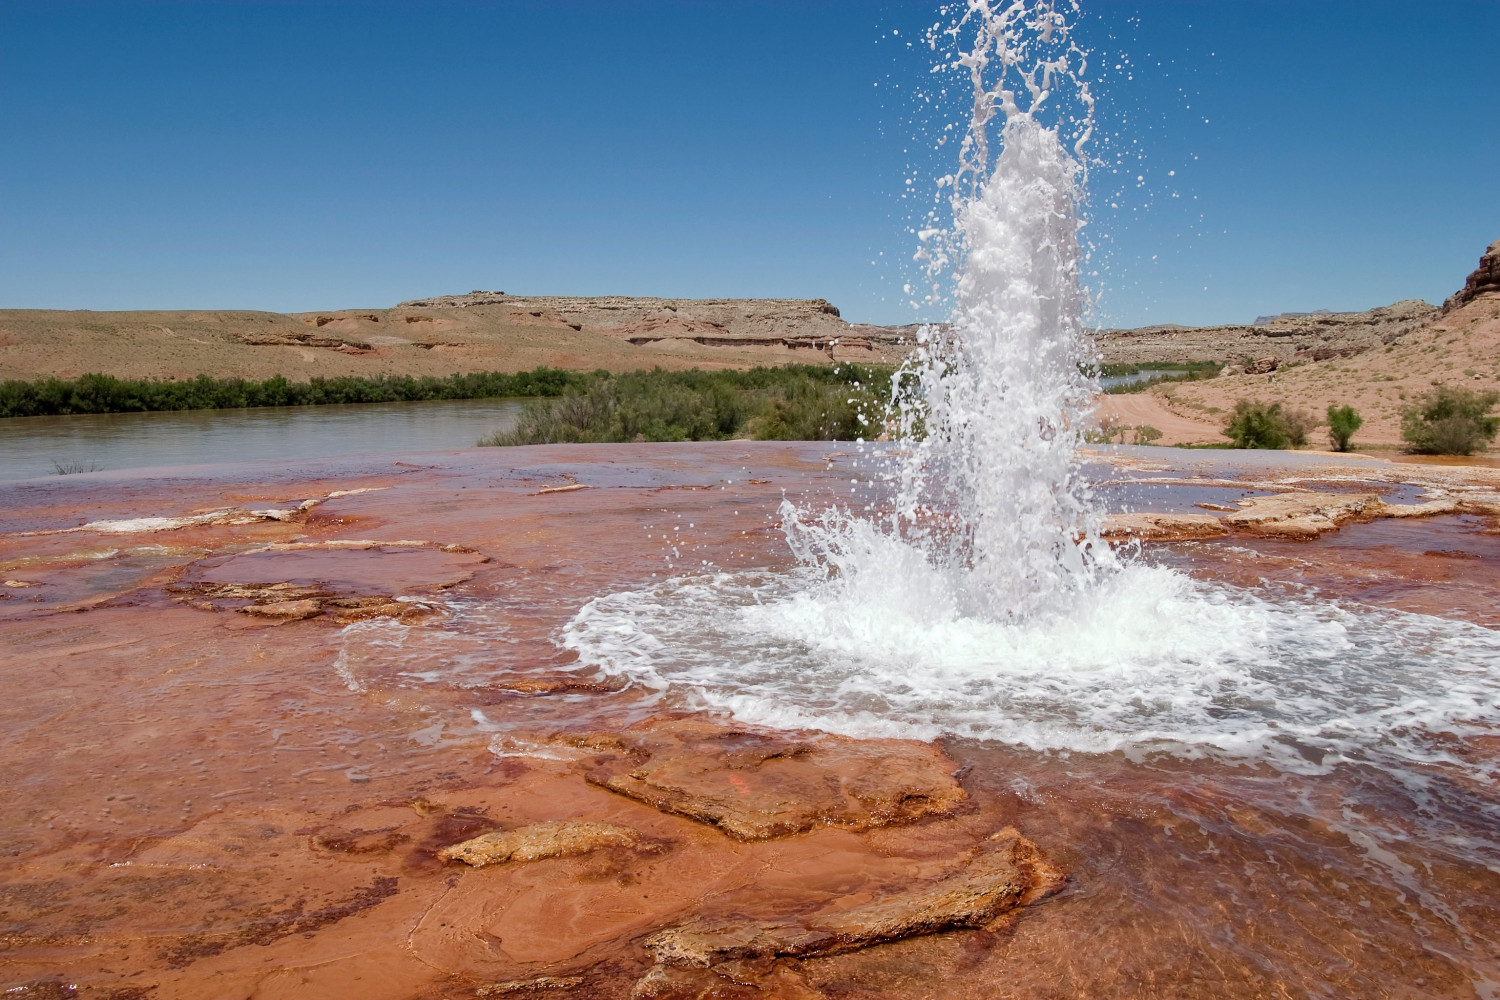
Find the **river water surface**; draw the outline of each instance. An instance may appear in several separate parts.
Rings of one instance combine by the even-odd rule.
[[[56,473],[60,467],[76,471],[97,471],[273,459],[293,460],[344,457],[471,447],[481,438],[513,426],[525,403],[514,398],[386,403],[32,417],[0,420],[0,480],[22,480]]]

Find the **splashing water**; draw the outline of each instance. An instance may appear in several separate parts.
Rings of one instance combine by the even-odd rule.
[[[926,229],[921,257],[937,284],[952,271],[955,307],[949,328],[923,328],[917,349],[897,377],[897,392],[909,405],[892,410],[910,447],[886,470],[897,486],[894,508],[881,529],[914,545],[939,574],[954,612],[993,619],[1023,617],[1087,586],[1114,563],[1096,537],[1098,520],[1077,474],[1076,452],[1093,389],[1080,367],[1092,353],[1083,318],[1086,298],[1079,281],[1082,150],[1092,127],[1092,99],[1081,76],[1084,55],[1071,40],[1068,22],[1052,2],[972,2],[944,36],[954,45],[971,36],[969,47],[960,46],[951,67],[968,73],[974,92],[973,116],[955,174],[940,180],[940,188],[951,188],[952,229]],[[806,561],[824,563],[846,582],[875,570],[863,522],[836,513],[808,519],[788,505],[782,512],[795,551]],[[1073,122],[1071,145],[1060,124],[1046,125],[1047,115]],[[990,168],[991,132],[998,125],[1000,153]]]
[[[973,113],[955,173],[938,181],[953,214],[950,227],[923,230],[921,252],[937,297],[951,287],[952,323],[923,329],[916,351],[897,376],[891,414],[902,445],[868,454],[887,489],[867,510],[781,508],[783,527],[803,569],[794,574],[712,575],[595,599],[567,626],[563,642],[586,664],[750,721],[872,736],[957,734],[1046,750],[1103,751],[1144,747],[1255,756],[1294,770],[1327,752],[1409,762],[1426,757],[1428,734],[1473,732],[1500,708],[1500,641],[1491,629],[1417,615],[1344,609],[1303,599],[1275,601],[1195,581],[1174,570],[1116,557],[1097,537],[1100,515],[1079,469],[1078,448],[1094,389],[1080,368],[1091,357],[1079,235],[1093,103],[1066,10],[1050,0],[965,0],[952,24],[929,35],[955,52],[945,67],[966,75],[974,90]]]

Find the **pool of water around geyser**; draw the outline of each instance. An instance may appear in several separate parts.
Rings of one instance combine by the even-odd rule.
[[[813,728],[856,736],[938,739],[971,770],[969,780],[1013,798],[1029,829],[1051,828],[1074,852],[1081,892],[1097,901],[1131,897],[1129,907],[1086,905],[1069,920],[1053,913],[1023,932],[1050,971],[1020,970],[1021,981],[1040,991],[1058,988],[1058,968],[1126,996],[1136,980],[1168,985],[1176,995],[1237,995],[1273,983],[1290,995],[1335,995],[1372,984],[1346,958],[1376,942],[1398,954],[1413,995],[1496,996],[1492,907],[1472,893],[1500,891],[1500,738],[1500,632],[1461,618],[1360,603],[1271,568],[1248,586],[1214,578],[1215,549],[1199,543],[1137,555],[1105,585],[1022,621],[992,620],[958,612],[939,572],[893,547],[862,566],[887,568],[852,581],[808,565],[684,575],[595,597],[567,624],[559,638],[585,669],[626,681],[669,711],[708,711],[775,728]],[[1454,530],[1493,560],[1497,546],[1474,525],[1414,526],[1399,544]],[[1184,506],[1210,486],[1163,484],[1148,492],[1161,508]],[[1238,978],[1191,967],[1206,949],[1241,969]],[[1350,554],[1364,532],[1388,545],[1383,528],[1351,527],[1333,545]],[[1238,916],[1219,914],[1220,899],[1234,899]],[[1217,543],[1254,557],[1257,547]]]
[[[960,615],[908,585],[923,570],[903,565],[891,578],[848,588],[803,567],[783,573],[717,574],[684,578],[593,599],[569,624],[563,641],[586,664],[697,706],[730,712],[744,721],[777,726],[807,726],[861,737],[972,737],[1042,751],[1215,754],[1297,770],[1330,758],[1412,762],[1429,758],[1435,741],[1484,731],[1500,709],[1500,635],[1482,626],[1395,610],[1351,607],[1294,593],[1258,594],[1196,580],[1169,567],[1140,564],[1073,604],[1017,623]]]

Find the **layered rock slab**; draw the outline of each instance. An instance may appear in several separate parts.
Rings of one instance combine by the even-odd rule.
[[[212,611],[232,610],[266,620],[295,621],[324,616],[337,625],[377,616],[413,621],[431,613],[431,608],[408,595],[438,593],[471,579],[475,567],[488,561],[486,556],[461,547],[403,540],[388,542],[350,540],[323,544],[295,543],[269,546],[247,552],[212,555],[187,567],[179,580],[166,586],[167,591],[195,607]]]
[[[445,860],[460,861],[474,867],[510,862],[524,862],[550,858],[575,856],[607,847],[635,848],[641,843],[638,831],[613,824],[583,821],[555,821],[528,825],[517,829],[484,834],[444,849],[438,853]]]
[[[1105,517],[1100,534],[1107,539],[1180,540],[1223,536],[1229,531],[1217,516],[1209,515],[1141,512],[1112,514]]]
[[[1273,496],[1245,498],[1239,501],[1241,510],[1226,515],[1222,520],[1228,527],[1274,537],[1295,538],[1313,538],[1350,520],[1365,515],[1377,515],[1384,505],[1376,493],[1339,494],[1319,493],[1290,493]]]
[[[677,720],[615,734],[572,739],[581,746],[600,751],[584,769],[589,782],[661,809],[706,823],[741,841],[765,840],[830,824],[860,830],[950,813],[966,797],[950,761],[937,746],[914,741],[885,741],[875,744],[828,735],[773,733],[686,720]]]
[[[972,929],[987,926],[1011,911],[1058,890],[1066,878],[1043,858],[1035,846],[1011,827],[997,833],[946,874],[930,883],[901,888],[867,903],[849,906],[839,899],[814,912],[794,917],[748,920],[701,915],[646,938],[644,948],[658,964],[709,967],[726,961],[829,955],[913,936],[960,928]]]

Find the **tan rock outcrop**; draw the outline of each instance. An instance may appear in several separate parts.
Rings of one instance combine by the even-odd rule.
[[[909,937],[952,929],[985,927],[1011,911],[1060,889],[1065,876],[1043,858],[1034,845],[1009,827],[996,834],[944,876],[931,883],[905,887],[867,903],[845,908],[835,903],[814,912],[775,919],[736,919],[732,917],[700,916],[647,937],[643,945],[657,964],[709,967],[728,961],[784,957],[806,957],[833,954]]]
[[[1225,515],[1221,522],[1229,527],[1262,535],[1298,539],[1314,538],[1362,515],[1377,515],[1384,506],[1378,495],[1372,493],[1340,494],[1307,492],[1245,498],[1239,502],[1241,510]]]
[[[316,599],[275,601],[259,604],[252,604],[238,609],[241,613],[284,620],[302,620],[322,614],[322,603]]]
[[[539,823],[511,830],[484,834],[441,850],[438,855],[445,860],[460,861],[475,867],[510,862],[525,862],[551,858],[575,856],[607,847],[636,848],[641,842],[638,832],[629,828],[606,823],[579,821],[556,821]]]
[[[564,324],[615,333],[623,337],[658,334],[668,336],[713,336],[733,339],[788,335],[836,337],[850,332],[849,324],[842,320],[838,309],[823,299],[687,299],[617,296],[521,296],[495,292],[473,292],[463,295],[449,295],[398,303],[397,310],[503,310],[533,318],[555,317]]]
[[[1383,504],[1378,512],[1381,517],[1400,518],[1411,518],[1433,516],[1457,512],[1461,506],[1457,499],[1449,497],[1442,497],[1415,504]]]
[[[569,738],[572,743],[606,748],[585,767],[590,782],[670,812],[711,824],[737,840],[754,841],[801,832],[825,824],[867,829],[950,812],[966,795],[953,775],[954,765],[936,746],[916,741],[883,741],[878,744],[826,735],[771,732],[678,720],[619,734]]]
[[[1100,534],[1107,539],[1174,540],[1215,537],[1227,534],[1228,530],[1218,517],[1212,515],[1140,512],[1111,514],[1105,517]]]
[[[1481,257],[1478,267],[1468,277],[1463,288],[1447,299],[1443,304],[1442,313],[1446,314],[1485,294],[1500,294],[1500,239],[1491,244]]]
[[[359,355],[370,353],[374,348],[369,342],[346,340],[298,332],[265,332],[255,331],[236,334],[239,343],[251,346],[292,346],[329,349],[343,353]],[[320,317],[317,326],[324,326],[330,318]]]
[[[319,587],[285,583],[250,585],[227,583],[182,582],[167,585],[166,590],[192,606],[209,611],[231,610],[247,615],[282,621],[304,620],[326,614],[329,620],[338,624],[378,617],[414,620],[434,614],[434,608],[429,604],[413,601],[401,601],[388,594],[362,595],[341,594]]]

